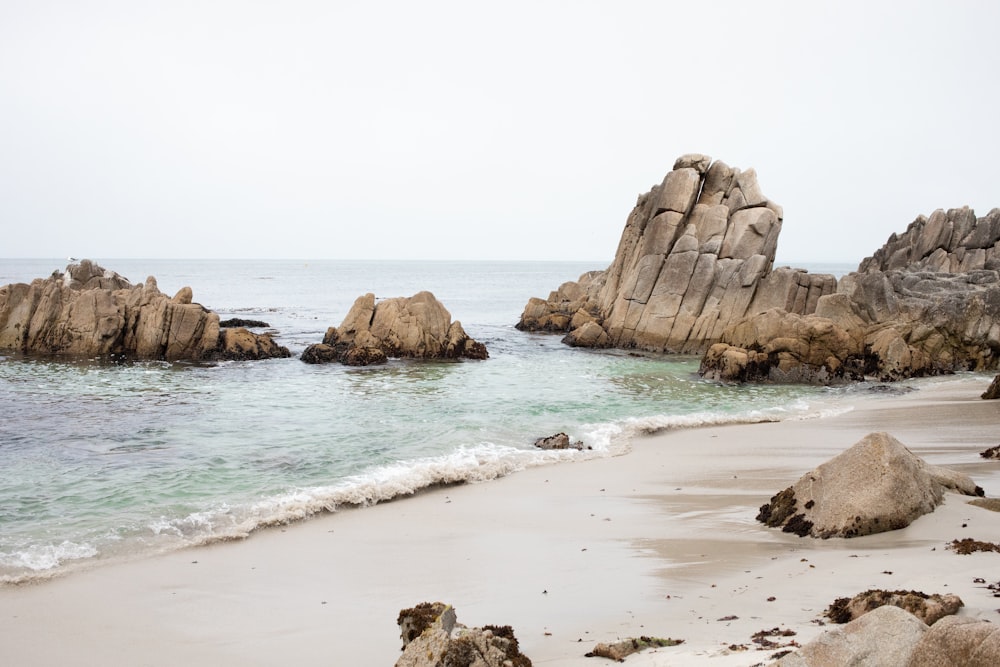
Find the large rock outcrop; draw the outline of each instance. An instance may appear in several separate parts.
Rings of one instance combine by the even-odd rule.
[[[567,332],[564,342],[577,346],[633,348],[660,352],[700,353],[719,340],[726,328],[748,315],[778,307],[804,316],[813,312],[821,295],[835,292],[835,278],[787,268],[771,271],[784,212],[762,194],[754,169],[743,171],[696,153],[680,157],[661,183],[639,197],[627,220],[613,263],[606,271],[586,273],[576,282],[565,283],[545,299],[531,298],[516,327],[529,331]]]
[[[774,496],[760,508],[757,520],[790,533],[821,538],[859,536],[903,528],[919,517],[934,510],[943,501],[945,490],[981,497],[984,493],[967,475],[927,464],[887,432],[871,433],[845,451],[806,474],[794,484]]]
[[[454,608],[441,602],[429,603],[424,602],[412,608],[401,610],[397,618],[403,642],[403,653],[396,663],[396,667],[531,667],[532,661],[520,652],[519,644],[510,626],[485,626],[481,628],[470,628],[458,623]]]
[[[422,291],[411,297],[401,297],[386,299],[377,303],[374,294],[368,293],[356,300],[340,327],[329,327],[322,343],[309,346],[300,358],[307,363],[321,363],[336,361],[349,365],[366,365],[385,362],[389,358],[450,359],[460,358],[485,359],[489,356],[485,346],[469,337],[459,321],[452,321],[450,313],[430,292]]]
[[[0,287],[0,349],[34,355],[54,355],[121,358],[143,360],[195,360],[254,359],[289,356],[288,349],[278,345],[267,334],[257,335],[243,329],[220,329],[218,315],[194,302],[191,287],[184,287],[172,298],[160,292],[153,277],[148,277],[143,285],[132,285],[126,278],[84,259],[45,279],[36,279],[31,284],[17,283]]]
[[[920,217],[901,235],[893,234],[884,246],[860,264],[858,271],[841,278],[836,293],[820,297],[808,326],[789,312],[752,314],[729,327],[702,361],[701,373],[709,378],[728,380],[796,380],[826,383],[838,379],[856,379],[867,375],[885,381],[965,370],[991,370],[1000,366],[1000,209],[978,219],[970,208],[936,211],[930,218]],[[837,345],[824,344],[834,338]],[[815,334],[822,330],[822,342]]]

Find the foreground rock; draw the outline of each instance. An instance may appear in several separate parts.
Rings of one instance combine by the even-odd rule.
[[[829,667],[835,665],[846,665],[880,667],[906,667],[917,645],[927,630],[927,625],[910,613],[896,606],[882,606],[840,628],[835,628],[824,633],[795,652],[784,657],[772,664],[776,667]]]
[[[920,516],[930,512],[942,502],[946,489],[971,496],[982,496],[983,492],[967,475],[927,464],[888,433],[871,433],[847,450],[803,476],[799,481],[772,497],[770,502],[762,506],[756,519],[772,527],[781,527],[784,532],[821,538],[838,537],[853,537],[903,528]]]
[[[358,366],[383,363],[389,358],[448,359],[462,358],[485,359],[489,357],[485,346],[469,337],[459,321],[452,322],[450,312],[429,292],[423,291],[411,297],[386,299],[376,304],[375,294],[369,293],[356,300],[340,327],[329,328],[321,344],[309,346],[300,358],[307,363],[324,363],[332,361]]]
[[[531,667],[531,661],[520,652],[518,642],[510,626],[485,626],[481,628],[469,628],[457,622],[455,611],[451,606],[440,602],[422,603],[413,608],[401,610],[397,619],[403,642],[403,653],[396,663],[396,667]]]
[[[848,623],[859,618],[875,609],[885,606],[897,607],[906,611],[928,625],[932,625],[945,616],[956,614],[964,604],[958,596],[953,594],[927,594],[917,591],[890,591],[872,589],[848,598],[839,598],[830,605],[825,614],[834,623]]]
[[[680,157],[661,183],[639,198],[627,221],[613,262],[607,270],[584,274],[578,281],[564,283],[546,299],[531,298],[517,325],[520,330],[568,333],[563,342],[575,346],[634,348],[661,352],[700,353],[719,340],[725,328],[745,317],[777,307],[803,315],[812,314],[821,295],[835,292],[835,278],[787,268],[771,271],[783,217],[782,208],[762,195],[754,169],[743,171],[694,153]]]
[[[902,235],[893,234],[884,246],[860,264],[858,271],[841,279],[835,294],[821,295],[810,318],[798,318],[787,309],[764,313],[751,313],[727,329],[702,361],[701,374],[716,379],[745,381],[793,379],[820,383],[869,376],[885,381],[966,370],[991,370],[1000,365],[1000,208],[979,219],[968,207],[934,212],[929,218],[919,217]]]
[[[788,655],[773,663],[773,667],[829,667],[835,665],[852,665],[858,667],[940,667],[944,665],[960,665],[964,667],[990,667],[1000,664],[1000,627],[987,621],[957,616],[946,616],[930,627],[908,612],[893,606],[882,606],[841,627],[825,632],[796,652]]]
[[[191,287],[184,287],[172,298],[158,291],[155,278],[149,276],[143,285],[132,285],[126,278],[84,259],[45,279],[36,279],[30,284],[11,284],[0,288],[0,349],[32,355],[54,355],[121,358],[143,360],[195,360],[256,359],[290,356],[287,349],[275,343],[269,335],[254,334],[244,329],[220,330],[219,315],[194,302]]]

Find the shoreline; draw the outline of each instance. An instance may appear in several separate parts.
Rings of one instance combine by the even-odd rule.
[[[824,630],[814,622],[832,600],[874,587],[958,593],[967,604],[961,613],[996,620],[995,599],[974,577],[990,578],[997,554],[957,555],[943,548],[953,538],[992,539],[1000,530],[1000,514],[965,505],[965,498],[948,493],[946,504],[902,530],[849,540],[798,538],[755,522],[757,507],[813,467],[877,430],[887,430],[929,463],[949,466],[971,475],[990,497],[1000,495],[1000,465],[979,458],[978,452],[993,444],[1000,403],[981,400],[982,377],[945,378],[908,395],[849,398],[855,410],[819,419],[674,429],[634,439],[628,455],[530,468],[487,483],[431,488],[405,500],[338,512],[255,533],[251,538],[86,569],[37,583],[0,587],[0,616],[6,631],[0,654],[10,664],[221,664],[393,664],[400,652],[395,617],[399,609],[435,599],[454,605],[462,624],[511,624],[525,654],[537,665],[603,664],[582,656],[597,642],[646,634],[684,639],[686,643],[629,657],[626,664],[752,664],[767,660],[774,651],[728,651],[727,645],[749,645],[752,633],[774,627],[791,628],[800,644]]]

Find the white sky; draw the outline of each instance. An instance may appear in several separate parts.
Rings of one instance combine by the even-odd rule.
[[[610,260],[636,195],[658,182],[682,153],[701,152],[743,169],[755,167],[764,193],[786,210],[778,261],[860,261],[920,214],[970,204],[981,217],[1000,202],[1000,50],[996,42],[1000,2],[518,2],[176,1],[0,2],[0,257],[224,257]]]

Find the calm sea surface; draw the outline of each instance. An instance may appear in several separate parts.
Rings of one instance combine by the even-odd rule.
[[[726,386],[699,379],[696,358],[579,350],[560,345],[558,336],[526,334],[513,329],[529,296],[545,296],[563,282],[608,263],[180,260],[107,260],[99,263],[138,283],[153,274],[167,295],[191,285],[195,300],[222,315],[265,320],[294,358],[210,365],[152,362],[113,365],[96,360],[67,362],[0,357],[0,582],[12,582],[59,573],[78,565],[248,535],[253,530],[353,504],[368,504],[411,493],[432,484],[492,479],[531,465],[627,452],[629,436],[649,430],[721,422],[812,417],[837,408],[838,392],[813,387]],[[371,291],[379,298],[410,295],[425,289],[433,292],[471,336],[488,346],[490,360],[453,362],[392,361],[386,366],[363,368],[302,364],[297,355],[343,319],[356,297]],[[28,281],[65,268],[66,260],[0,260],[0,285]],[[582,452],[541,452],[531,447],[534,439],[564,430],[593,449]],[[851,266],[808,267],[841,274]]]

